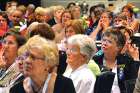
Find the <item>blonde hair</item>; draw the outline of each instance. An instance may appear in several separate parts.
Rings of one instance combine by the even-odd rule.
[[[47,7],[45,9],[45,13],[50,16],[53,16],[53,10],[51,8]]]
[[[17,8],[17,10],[20,10],[24,15],[26,13],[26,9],[28,9],[23,5],[19,5]]]
[[[46,13],[45,9],[42,7],[37,7],[35,10],[35,12],[36,14],[45,15]]]
[[[63,6],[59,5],[58,5],[54,7],[54,13],[59,10],[63,10],[64,12],[65,8]]]
[[[21,48],[18,52],[20,52],[17,54],[24,54],[24,52],[29,50],[33,48],[36,48],[40,50],[44,54],[45,58],[45,62],[47,62],[47,64],[48,64],[52,67],[54,67],[58,65],[59,61],[59,54],[58,49],[56,43],[50,40],[48,40],[38,35],[36,35],[34,36],[28,40],[26,44],[23,46]]]

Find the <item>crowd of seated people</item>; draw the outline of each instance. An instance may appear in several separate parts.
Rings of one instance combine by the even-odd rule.
[[[89,10],[87,17],[83,16],[82,11],[82,7],[73,2],[69,3],[67,7],[60,5],[45,7],[45,8],[40,6],[38,7],[32,4],[26,5],[20,5],[15,1],[11,1],[12,6],[8,6],[8,1],[4,11],[0,11],[0,93],[140,93],[140,72],[139,68],[140,62],[140,46],[139,42],[134,42],[132,38],[135,34],[140,32],[140,24],[137,18],[137,12],[134,13],[134,5],[130,3],[123,6],[119,12],[110,11],[108,8],[101,4],[92,5]],[[96,43],[97,41],[101,43],[99,47]]]

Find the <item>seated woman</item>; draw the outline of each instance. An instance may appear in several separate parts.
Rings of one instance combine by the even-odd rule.
[[[63,74],[66,69],[67,65],[66,60],[66,52],[65,52],[67,48],[66,47],[67,39],[71,36],[75,35],[76,34],[84,34],[84,29],[82,23],[82,21],[77,19],[73,20],[71,20],[67,21],[65,25],[66,25],[65,28],[65,37],[64,37],[62,41],[61,39],[61,42],[57,44],[58,46],[59,51],[60,49],[60,59],[61,59],[58,69],[58,73]]]
[[[61,39],[61,41],[58,45],[59,50],[64,51],[66,51],[66,47],[67,39],[68,38],[73,35],[78,34],[84,34],[84,30],[85,32],[83,25],[82,26],[82,21],[77,19],[73,20],[70,20],[65,23],[65,37],[64,37],[62,41]]]
[[[2,45],[2,49],[0,51],[0,86],[8,86],[10,84],[12,80],[16,79],[16,78],[19,74],[20,72],[18,70],[18,66],[16,62],[15,61],[15,60],[17,56],[17,52],[19,47],[23,45],[26,41],[24,37],[23,37],[18,33],[12,32],[10,31],[14,31],[14,29],[10,29],[9,32],[6,33],[3,40]]]
[[[10,93],[75,93],[75,90],[72,81],[69,79],[60,75],[57,75],[56,71],[59,59],[59,56],[57,46],[53,41],[45,39],[46,38],[41,37],[38,35],[36,35],[28,40],[26,44],[21,48],[24,48],[23,54],[27,53],[28,54],[23,61],[23,68],[22,70],[24,75],[27,76],[23,81],[21,81],[13,86],[10,90]]]
[[[87,65],[93,54],[95,54],[96,48],[95,42],[92,39],[85,35],[81,35],[82,34],[78,35],[74,35],[68,38],[67,47],[67,52],[66,50],[67,56],[67,60],[66,60],[71,69],[67,70],[64,74],[66,76],[72,79],[76,90],[76,93],[93,93],[93,90],[95,82],[96,79],[94,74],[92,72],[88,67],[88,65]]]
[[[65,27],[67,22],[73,19],[71,12],[68,10],[64,10],[66,11],[63,11],[61,15],[61,19],[60,23],[55,24],[52,28],[55,34],[55,39],[56,43],[60,43],[61,39],[62,41],[65,35]]]
[[[132,30],[132,33],[134,33],[138,32],[139,28],[139,24],[138,19],[135,18],[133,10],[133,7],[127,4],[127,6],[126,4],[123,8],[122,6],[122,11],[121,11],[127,18],[127,24],[128,22],[127,27]]]
[[[110,28],[105,31],[102,36],[102,43],[101,48],[102,46],[102,52],[98,53],[97,54],[97,55],[93,57],[93,58],[98,65],[99,65],[101,72],[110,71],[114,73],[115,73],[114,78],[112,81],[108,81],[108,82],[112,82],[112,89],[110,89],[110,92],[113,93],[127,93],[126,91],[125,82],[128,80],[136,79],[137,77],[137,75],[139,64],[138,62],[134,62],[134,60],[133,60],[127,56],[123,55],[120,54],[123,47],[124,47],[126,40],[124,34],[123,34],[119,31],[122,29],[114,28]],[[107,93],[100,89],[98,90],[101,91],[97,93]],[[103,84],[104,84],[104,82],[100,82]]]
[[[106,31],[106,29],[110,27],[111,25],[112,27],[112,23],[113,13],[109,11],[103,11],[101,15],[97,26],[96,29],[92,29],[94,30],[90,35],[90,37],[94,39],[95,40],[101,40],[102,33]]]

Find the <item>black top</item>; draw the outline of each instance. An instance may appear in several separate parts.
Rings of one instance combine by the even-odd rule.
[[[47,22],[51,27],[56,24],[58,23],[56,23],[54,18],[53,18],[51,19]]]
[[[67,65],[66,61],[67,57],[66,52],[64,51],[59,51],[59,63],[57,71],[57,74],[62,75],[63,75],[64,71],[65,72]]]
[[[56,82],[55,80],[54,92],[52,93],[76,93],[75,90],[72,80],[61,75],[57,75]],[[23,87],[23,81],[20,82],[12,87],[10,90],[10,93],[26,93]]]
[[[117,71],[118,81],[121,92],[122,93],[126,93],[126,89],[127,87],[126,82],[129,81],[131,82],[131,80],[135,80],[137,77],[139,67],[140,63],[140,62],[137,62],[135,61],[130,57],[127,55],[122,54],[118,55],[116,59],[117,61]],[[93,57],[93,58],[98,65],[99,65],[101,72],[109,71],[104,65],[103,61],[104,59],[104,55],[105,54],[101,53],[100,54]],[[113,78],[112,83],[114,80]]]

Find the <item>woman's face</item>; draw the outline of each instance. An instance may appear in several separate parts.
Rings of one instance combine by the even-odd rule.
[[[119,52],[119,47],[118,49],[117,42],[110,36],[111,37],[103,36],[101,43],[101,47],[104,53],[111,54],[115,54]]]
[[[80,9],[79,8],[75,8],[72,12],[74,19],[80,19],[81,13]]]
[[[127,25],[127,21],[120,18],[115,18],[113,22],[115,23],[113,24],[115,27],[126,26]]]
[[[11,21],[12,21],[14,25],[19,25],[20,20],[21,21],[23,14],[22,16],[22,12],[18,11],[14,11],[11,15]]]
[[[60,9],[58,11],[57,9],[55,13],[54,14],[55,18],[59,20],[60,21],[61,20],[61,16],[64,10]]]
[[[66,23],[67,21],[72,19],[72,17],[70,13],[67,12],[63,14],[62,17],[62,23]]]
[[[66,60],[69,65],[73,68],[76,68],[79,64],[82,57],[83,57],[81,53],[80,52],[80,47],[79,49],[78,45],[75,45],[67,44],[67,51],[66,52],[67,56],[67,60]]]
[[[130,11],[126,8],[125,7],[122,11],[123,14],[128,17],[131,17]]]
[[[4,38],[2,45],[2,49],[4,49],[4,53],[3,54],[5,58],[6,64],[7,65],[9,65],[10,66],[14,61],[17,55],[18,47],[18,45],[16,39],[13,35],[8,35],[8,36]]]
[[[5,31],[6,31],[8,26],[7,23],[6,19],[1,16],[0,17],[0,30]]]
[[[35,20],[38,22],[44,22],[45,21],[45,17],[47,16],[37,13],[35,13]]]
[[[47,63],[46,65],[44,54],[42,53],[45,53],[41,50],[37,48],[32,48],[29,50],[29,54],[27,58],[26,58],[24,63],[23,64],[23,69],[24,75],[34,77],[38,75],[40,75],[40,76],[44,74],[45,74],[46,69],[45,71],[46,67],[47,69]]]
[[[67,28],[66,29],[65,33],[67,38],[71,36],[76,34],[76,33],[72,26],[70,26]]]
[[[108,17],[110,16],[106,13],[102,13],[100,20],[102,20],[103,26],[106,25],[110,25],[111,20],[112,19]]]

